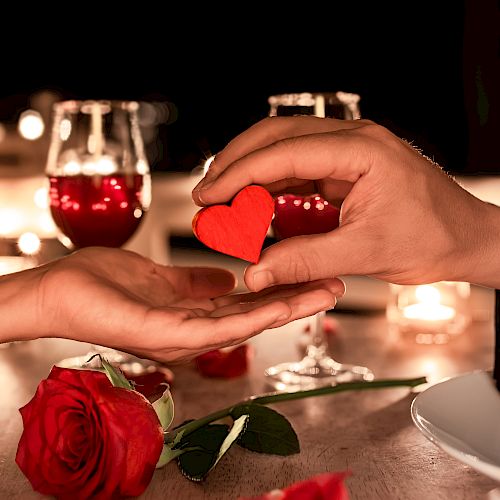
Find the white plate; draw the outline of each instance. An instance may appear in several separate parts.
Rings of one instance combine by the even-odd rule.
[[[450,455],[491,478],[500,481],[500,395],[495,386],[490,373],[483,371],[477,371],[446,380],[432,386],[420,393],[412,402],[411,413],[415,425],[427,438]]]

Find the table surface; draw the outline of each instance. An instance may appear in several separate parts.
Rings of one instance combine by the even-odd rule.
[[[236,499],[241,496],[253,496],[326,471],[350,470],[352,474],[346,481],[351,499],[462,499],[485,498],[497,485],[494,481],[453,459],[427,440],[413,424],[410,415],[410,405],[415,395],[405,388],[345,393],[277,404],[272,407],[289,418],[302,444],[300,454],[284,457],[257,454],[234,446],[202,483],[193,483],[181,475],[174,462],[155,472],[152,482],[141,498],[210,499]],[[338,360],[366,365],[372,368],[377,378],[427,376],[430,381],[478,369],[491,369],[493,360],[493,320],[474,322],[466,332],[446,345],[418,345],[389,333],[385,317],[380,314],[357,315],[328,313],[340,323],[340,333],[332,338],[331,349]],[[0,350],[0,380],[2,384],[0,413],[0,498],[21,499],[42,498],[34,492],[14,461],[18,440],[23,430],[18,409],[31,398],[39,381],[46,377],[52,365],[64,356],[85,353],[88,345],[54,338],[14,344]],[[173,367],[175,378],[172,389],[176,405],[176,423],[205,415],[254,394],[270,391],[262,373],[267,366],[283,361],[299,359],[299,341],[306,323],[303,319],[280,329],[267,331],[251,340],[253,356],[249,373],[237,379],[221,380],[204,378],[197,373],[192,363]]]

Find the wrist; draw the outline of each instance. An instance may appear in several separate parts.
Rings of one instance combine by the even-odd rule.
[[[474,214],[473,234],[463,236],[468,239],[468,251],[464,260],[463,272],[463,277],[462,281],[466,281],[479,285],[494,288],[500,288],[500,207],[492,204],[481,201],[480,207]]]

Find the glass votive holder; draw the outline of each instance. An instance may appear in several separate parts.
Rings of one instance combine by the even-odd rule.
[[[444,281],[421,285],[402,285],[390,284],[390,294],[386,312],[390,330],[397,333],[402,337],[420,344],[445,344],[452,338],[462,333],[467,327],[471,320],[469,301],[470,293],[470,284],[465,282],[455,282]]]

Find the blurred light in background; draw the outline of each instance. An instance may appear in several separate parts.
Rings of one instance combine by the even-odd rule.
[[[18,240],[18,246],[21,252],[27,255],[31,255],[35,254],[39,251],[41,246],[41,242],[38,236],[34,233],[30,232],[26,232],[21,235]]]
[[[61,233],[58,234],[58,239],[64,246],[65,247],[70,250],[74,250],[74,246],[70,238]]]
[[[141,102],[139,110],[139,124],[144,127],[149,127],[153,126],[157,124],[156,119],[157,121],[157,113],[154,104],[147,102]]]
[[[82,173],[85,175],[93,175],[97,174],[102,175],[109,175],[117,171],[118,167],[115,160],[109,156],[102,156],[96,161],[86,161],[82,166]],[[65,171],[67,171],[67,164],[65,167]]]
[[[5,127],[4,125],[0,123],[0,142],[2,142],[5,138],[7,132]]]
[[[39,112],[32,110],[28,110],[23,112],[20,116],[18,124],[18,129],[21,136],[26,139],[31,140],[35,140],[41,137],[45,129],[45,126],[41,115]]]
[[[149,102],[143,101],[140,104],[138,113],[139,125],[146,128],[151,127],[155,127],[162,124],[170,124],[176,121],[178,116],[178,111],[176,106],[173,102],[165,101],[162,102],[158,101]]]
[[[215,155],[213,155],[206,160],[203,166],[203,175],[205,175],[208,171],[210,166],[214,160],[215,159]]]
[[[145,175],[148,173],[149,167],[144,161],[145,160],[138,160],[137,164],[136,165],[136,170],[139,175]]]
[[[49,207],[48,191],[46,187],[41,187],[35,191],[34,196],[34,201],[36,206],[40,208],[45,209]]]
[[[59,132],[61,140],[66,141],[69,137],[71,133],[72,128],[71,121],[66,118],[61,120]]]
[[[0,236],[8,236],[16,233],[18,229],[22,227],[25,223],[22,211],[15,208],[5,207],[0,207]]]
[[[12,239],[17,241],[23,233],[33,233],[42,239],[52,239],[57,237],[58,231],[52,220],[47,198],[48,180],[43,176],[12,177],[0,177],[0,238]]]
[[[207,158],[203,164],[196,167],[191,171],[191,175],[204,177],[208,171],[210,166],[214,160],[215,159],[215,155],[213,155],[208,158]]]
[[[48,212],[44,212],[38,215],[37,222],[37,226],[42,230],[44,234],[53,234],[57,233],[57,228],[50,213]]]
[[[76,160],[72,160],[68,162],[63,166],[63,175],[76,175],[81,173],[81,166]]]
[[[20,256],[0,256],[0,275],[3,275],[18,272],[33,267],[33,262],[29,258]]]

